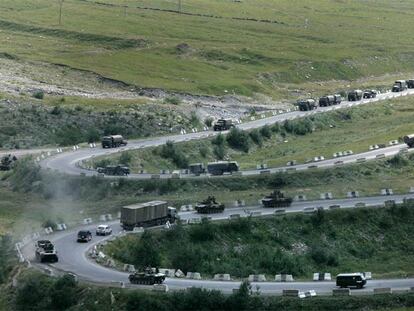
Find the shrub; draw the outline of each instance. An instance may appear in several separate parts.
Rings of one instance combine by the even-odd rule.
[[[167,97],[164,99],[164,103],[169,104],[178,105],[182,102],[181,101],[178,97],[172,96],[171,97]]]
[[[217,159],[222,160],[224,159],[226,152],[224,145],[216,145],[215,147],[214,145],[213,152]]]
[[[42,100],[44,97],[44,92],[42,90],[38,90],[34,92],[32,96],[37,99],[38,99]]]
[[[272,131],[270,127],[267,125],[266,125],[260,129],[260,134],[264,137],[262,138],[269,139],[270,139],[272,135]]]
[[[237,149],[247,153],[249,151],[250,145],[249,135],[244,131],[241,130],[237,128],[232,128],[227,136],[227,142],[233,149]]]
[[[130,163],[132,159],[132,156],[130,152],[122,152],[121,156],[120,156],[119,160],[121,164],[125,164],[126,165]]]
[[[262,146],[263,140],[261,133],[258,129],[255,129],[251,131],[250,130],[249,135],[250,137],[253,142],[259,146]]]
[[[172,141],[167,141],[167,143],[166,144],[162,146],[160,154],[163,158],[168,159],[170,159],[177,167],[182,168],[187,168],[189,164],[189,161],[182,151],[177,148]]]
[[[213,118],[209,117],[204,120],[204,123],[207,127],[211,127],[213,124]]]

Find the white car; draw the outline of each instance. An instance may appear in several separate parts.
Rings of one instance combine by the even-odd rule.
[[[112,228],[108,225],[100,225],[97,227],[96,234],[97,236],[102,235],[104,236],[112,234]]]

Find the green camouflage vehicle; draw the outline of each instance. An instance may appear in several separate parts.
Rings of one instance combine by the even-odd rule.
[[[221,213],[225,210],[225,205],[221,203],[217,202],[214,196],[210,196],[205,200],[200,202],[195,205],[195,208],[198,213],[203,214]]]

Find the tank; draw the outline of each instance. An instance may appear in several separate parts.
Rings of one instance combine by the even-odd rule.
[[[159,273],[158,274],[157,269],[153,268],[147,268],[143,271],[134,273],[129,275],[129,279],[130,283],[135,284],[149,285],[160,284],[164,282],[165,278],[165,274]]]
[[[221,203],[217,202],[214,196],[210,196],[205,200],[200,202],[195,205],[195,208],[198,213],[204,214],[221,213],[224,211],[225,205]]]
[[[289,207],[292,203],[292,198],[286,197],[285,197],[283,193],[278,190],[274,190],[270,195],[266,196],[262,199],[262,203],[264,207],[274,208],[277,207]]]

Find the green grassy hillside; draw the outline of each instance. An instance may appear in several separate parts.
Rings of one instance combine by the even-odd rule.
[[[408,0],[398,1],[326,1],[322,0],[304,1],[282,1],[249,0],[238,2],[211,0],[193,0],[183,1],[183,14],[160,10],[149,10],[136,7],[147,7],[170,10],[176,8],[176,1],[157,1],[105,0],[98,4],[91,1],[65,0],[63,7],[63,25],[58,25],[58,1],[41,0],[28,2],[23,0],[3,0],[0,5],[0,52],[7,56],[62,64],[95,72],[108,77],[145,87],[157,87],[186,92],[217,94],[234,93],[250,95],[259,92],[285,98],[293,95],[284,88],[290,83],[303,83],[336,79],[346,80],[401,71],[414,71],[413,37],[409,33],[413,17],[414,2]],[[125,14],[124,5],[128,6]]]

